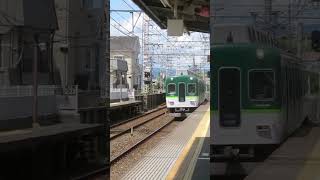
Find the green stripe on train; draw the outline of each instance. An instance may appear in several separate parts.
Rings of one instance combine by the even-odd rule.
[[[186,99],[191,100],[197,100],[198,98],[198,96],[186,96]],[[166,99],[178,99],[178,96],[166,96]]]
[[[196,100],[200,97],[196,96],[186,96],[186,99],[192,100]]]
[[[178,96],[166,96],[166,99],[178,99]]]

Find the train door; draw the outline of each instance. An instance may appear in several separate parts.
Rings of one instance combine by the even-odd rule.
[[[281,73],[282,73],[281,78],[281,82],[282,96],[282,102],[281,106],[283,114],[282,115],[282,121],[283,121],[281,125],[282,125],[283,129],[282,130],[285,135],[287,135],[288,131],[287,127],[288,127],[289,105],[289,84],[289,76],[288,71],[287,64],[284,63],[282,66]]]
[[[236,68],[223,68],[219,70],[219,113],[220,125],[224,127],[235,127],[240,126],[240,122],[241,118],[240,118],[241,86],[241,78],[240,69]]]
[[[185,102],[186,89],[185,84],[186,83],[179,83],[178,87],[179,89],[178,88],[179,94],[179,102]]]

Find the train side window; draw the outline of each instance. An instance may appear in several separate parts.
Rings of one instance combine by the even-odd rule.
[[[271,70],[253,70],[249,71],[249,96],[251,100],[258,101],[269,101],[274,99],[275,95],[275,73]]]
[[[175,94],[176,92],[176,85],[174,84],[168,84],[167,90],[168,88],[168,94]]]
[[[195,95],[196,93],[196,86],[193,82],[192,84],[188,84],[188,94],[191,95]]]

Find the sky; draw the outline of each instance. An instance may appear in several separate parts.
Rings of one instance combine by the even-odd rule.
[[[178,37],[168,37],[166,30],[161,30],[154,22],[152,26],[154,27],[150,28],[151,34],[158,34],[154,36],[149,36],[148,44],[154,44],[149,50],[150,55],[153,62],[153,67],[156,68],[182,69],[186,69],[193,65],[193,62],[200,67],[207,69],[209,69],[209,63],[207,63],[207,56],[209,53],[209,35],[201,33],[193,32],[192,31],[190,35],[186,34],[182,36]],[[110,32],[111,36],[130,36],[132,29],[132,14],[129,12],[119,12],[114,10],[141,10],[130,0],[111,0],[110,3],[111,16],[110,21],[111,25],[110,28]],[[143,42],[142,39],[143,19],[148,17],[144,14],[139,12],[134,12],[133,14],[135,27],[134,30],[134,35],[139,36],[140,38],[140,44],[143,49]],[[143,50],[141,48],[140,59],[141,64],[142,62],[142,57]],[[167,54],[165,56],[159,54]]]

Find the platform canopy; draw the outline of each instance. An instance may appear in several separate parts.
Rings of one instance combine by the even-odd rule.
[[[209,32],[209,0],[133,0],[144,12],[162,28],[167,30],[167,23],[168,19],[183,19],[186,30],[190,31],[203,32]]]

